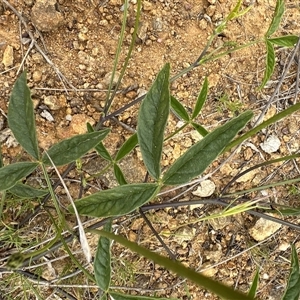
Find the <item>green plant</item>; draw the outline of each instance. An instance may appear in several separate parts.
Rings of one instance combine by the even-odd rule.
[[[108,96],[103,118],[95,129],[88,125],[88,133],[76,136],[53,145],[47,152],[41,153],[38,147],[32,101],[26,81],[26,73],[22,74],[16,82],[10,100],[8,116],[9,125],[19,143],[31,157],[30,162],[20,162],[5,166],[0,169],[0,190],[20,196],[30,195],[36,197],[44,195],[47,191],[34,189],[19,182],[38,168],[42,170],[55,207],[58,221],[49,213],[56,228],[56,238],[37,251],[26,253],[17,253],[11,256],[7,267],[17,271],[23,266],[25,261],[44,253],[58,241],[62,243],[72,259],[88,278],[95,282],[103,292],[101,299],[107,299],[110,295],[115,299],[156,299],[152,297],[135,297],[115,292],[110,286],[111,276],[111,241],[114,240],[143,256],[167,268],[224,298],[231,299],[254,299],[258,283],[258,272],[248,295],[243,294],[202,275],[177,262],[157,254],[112,233],[112,218],[125,215],[140,208],[154,199],[164,186],[185,184],[202,174],[219,155],[225,153],[262,129],[299,109],[299,103],[248,131],[233,141],[234,137],[242,130],[252,117],[252,112],[246,111],[219,127],[209,132],[200,124],[195,121],[205,102],[208,91],[208,82],[206,78],[193,110],[190,115],[180,102],[170,94],[170,84],[177,76],[170,78],[170,67],[167,63],[159,73],[155,81],[143,101],[139,112],[137,134],[132,135],[122,146],[114,157],[109,153],[101,141],[110,133],[108,129],[97,130],[108,116],[112,99]],[[113,168],[119,187],[98,192],[82,198],[75,202],[75,206],[70,205],[69,210],[82,215],[107,218],[103,230],[89,229],[90,232],[100,235],[94,265],[94,275],[89,273],[72,255],[61,233],[63,228],[71,229],[66,225],[65,216],[58,203],[46,169],[47,166],[60,166],[79,161],[83,155],[92,149],[96,150]],[[161,167],[161,158],[164,141],[187,126],[193,126],[204,138],[194,145],[178,158],[170,168],[162,172]],[[119,164],[120,160],[139,145],[145,166],[151,177],[147,182],[128,184]],[[269,38],[277,29],[283,10],[283,2],[279,0],[273,20],[264,40],[267,47],[267,68],[263,81],[263,86],[273,73],[275,61],[273,45],[290,45],[297,40],[293,37]],[[184,125],[167,138],[163,133],[171,110],[184,121]],[[223,53],[204,53],[191,67],[182,72],[186,72],[203,63],[217,58],[243,47],[232,44],[233,48]],[[249,10],[240,11],[241,0],[223,23],[216,29],[209,42],[208,47],[216,36],[222,32],[228,22],[242,15]],[[244,206],[227,208],[221,216],[251,209],[251,203]],[[83,230],[80,231],[80,240],[88,261],[90,260]],[[224,105],[236,112],[236,102],[232,108],[228,105],[229,99],[224,99]],[[6,197],[4,192],[2,199],[1,207],[3,207]],[[293,265],[296,265],[296,259],[293,253]]]
[[[283,297],[282,300],[295,300],[299,299],[300,294],[299,285],[300,278],[299,259],[297,253],[297,251],[294,245],[292,245],[291,262],[291,268],[288,283]]]
[[[153,199],[164,185],[175,185],[185,183],[202,173],[213,160],[218,156],[233,137],[242,129],[252,116],[252,112],[246,112],[235,118],[206,135],[202,140],[193,146],[183,155],[162,176],[160,162],[164,138],[164,129],[170,110],[169,76],[170,70],[168,63],[162,70],[142,103],[139,114],[139,122],[137,134],[140,147],[145,165],[153,179],[153,183],[124,184],[115,188],[90,195],[75,202],[77,211],[83,215],[90,215],[98,217],[109,217],[127,214]],[[8,116],[9,124],[21,146],[32,156],[33,162],[20,162],[0,168],[1,190],[10,190],[21,179],[31,173],[38,167],[42,168],[45,178],[48,177],[45,167],[52,164],[59,166],[69,163],[79,158],[92,148],[97,146],[108,133],[108,129],[76,136],[53,145],[47,152],[41,154],[38,149],[32,103],[29,90],[26,83],[26,73],[23,73],[15,84],[10,101]],[[110,240],[105,236],[99,239],[98,251],[95,260],[95,278],[100,288],[106,292],[111,293],[109,289],[110,275]],[[197,279],[198,284],[202,279],[204,286],[211,289],[223,296],[238,293],[198,274]],[[157,260],[164,265],[170,266],[174,270],[185,270],[190,278],[194,278],[195,274],[179,264],[171,262],[160,256],[151,256],[146,252],[149,258]],[[12,256],[7,265],[14,269],[22,265],[24,259],[38,253],[23,254],[19,253]],[[57,212],[59,217],[59,226],[64,224],[64,217],[56,203]],[[193,113],[194,117],[200,112],[199,103]],[[132,148],[131,144],[127,149],[121,148],[127,154]],[[203,157],[202,163],[197,163],[199,154]],[[106,223],[105,229],[110,232],[111,225]],[[75,207],[69,206],[70,210],[75,211]],[[52,196],[55,204],[55,195]],[[122,156],[118,152],[117,157]],[[203,102],[200,96],[199,101]],[[57,236],[59,236],[59,227]],[[27,136],[31,138],[23,138]]]
[[[219,102],[218,107],[218,111],[221,112],[225,110],[228,110],[233,114],[237,113],[242,109],[243,105],[240,100],[235,100],[231,99],[230,95],[226,92],[222,94],[217,100]]]

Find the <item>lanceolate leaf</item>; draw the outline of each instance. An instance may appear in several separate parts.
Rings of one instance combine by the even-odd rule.
[[[16,163],[9,165],[0,168],[0,191],[7,190],[14,186],[17,182],[35,170],[38,165],[38,163],[34,162],[18,162],[20,163]]]
[[[100,156],[104,159],[108,161],[112,161],[112,159],[109,153],[101,141],[95,148],[95,149]],[[95,131],[91,124],[89,123],[87,123],[87,128],[88,132],[95,132]]]
[[[112,189],[102,191],[83,198],[75,202],[76,207],[80,215],[86,215],[96,217],[102,217],[117,216],[126,214],[131,212],[142,205],[154,198],[159,190],[159,186],[153,183],[135,184],[122,185]],[[68,208],[72,211],[72,207]]]
[[[186,183],[195,177],[200,175],[221,152],[237,133],[243,128],[253,115],[253,112],[247,111],[223,125],[207,135],[200,141],[193,146],[180,157],[175,162],[165,173],[162,180],[165,185],[174,185]]]
[[[36,134],[35,120],[33,107],[33,103],[31,99],[30,91],[27,85],[26,72],[25,70],[17,80],[13,88],[9,103],[8,110],[8,122],[9,126],[13,133],[16,139],[25,150],[33,157],[37,160],[39,159],[39,155],[38,144]]]
[[[291,208],[286,207],[288,208],[282,208],[276,209],[276,213],[277,211],[280,215],[287,216],[296,216],[300,215],[300,209],[298,208],[289,207]]]
[[[53,146],[48,150],[48,154],[51,158],[53,162],[56,166],[64,165],[76,160],[83,156],[83,155],[96,146],[99,142],[103,140],[108,133],[109,129],[104,130],[85,134],[77,135],[68,139],[66,139],[58,143]],[[46,164],[51,165],[51,163],[45,153],[43,156],[43,162]]]
[[[294,245],[292,245],[291,268],[289,277],[285,293],[282,299],[283,300],[298,300],[300,296],[300,277],[299,262],[298,258],[297,251]]]
[[[122,171],[118,165],[116,164],[114,164],[114,174],[120,186],[121,185],[127,184],[127,182]]]
[[[266,63],[266,67],[264,75],[264,77],[260,86],[262,89],[270,78],[273,73],[275,66],[275,54],[273,45],[270,41],[266,40],[265,42],[267,50]]]
[[[206,76],[201,90],[198,97],[194,110],[192,115],[192,119],[196,118],[199,114],[206,100],[208,91],[208,81]]]
[[[109,293],[113,298],[115,300],[155,300],[159,299],[162,300],[177,300],[174,298],[168,298],[155,297],[137,296],[128,295],[117,293],[111,292]]]
[[[164,137],[164,131],[167,121],[169,113],[170,103],[169,81],[170,65],[167,63],[159,73],[154,83],[148,92],[140,107],[138,118],[138,124],[137,131],[138,139],[144,163],[150,175],[156,179],[160,177],[161,170],[160,167],[160,162],[162,153],[162,149]]]
[[[209,133],[203,126],[197,123],[192,122],[193,127],[204,137],[205,136]]]
[[[105,237],[102,236],[99,238],[97,250],[94,263],[94,268],[96,281],[98,286],[105,292],[109,289],[111,277],[111,240]],[[112,223],[110,219],[105,225],[103,229],[106,231],[110,232]]]
[[[33,198],[37,198],[45,196],[49,191],[47,190],[43,190],[34,188],[28,185],[22,184],[23,183],[18,183],[8,190],[10,191],[9,192],[21,198],[26,198],[28,199]]]
[[[271,38],[267,39],[267,40],[276,45],[286,47],[294,47],[295,44],[297,44],[299,37],[295,35],[286,35],[288,36],[284,36],[273,38]]]
[[[273,18],[268,30],[265,36],[268,37],[272,35],[278,28],[285,9],[284,6],[284,0],[277,0],[276,6],[275,9]]]
[[[131,137],[126,140],[119,150],[116,156],[115,161],[119,161],[120,160],[124,157],[134,149],[138,143],[137,133],[136,135],[136,133],[131,136]]]
[[[259,268],[258,268],[255,274],[255,276],[252,282],[250,289],[248,293],[248,296],[253,297],[251,298],[255,299],[256,292],[258,287],[259,279]]]
[[[183,119],[183,120],[188,122],[189,120],[190,119],[188,114],[183,105],[173,96],[171,96],[171,106],[174,111],[178,116],[179,118]]]
[[[95,149],[100,156],[104,159],[108,161],[112,161],[112,159],[109,153],[101,141],[95,148]]]

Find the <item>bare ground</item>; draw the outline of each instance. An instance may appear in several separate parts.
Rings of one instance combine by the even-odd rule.
[[[51,4],[51,18],[42,15],[43,9],[34,11],[34,0],[15,1],[8,1],[21,15],[29,28],[24,28],[16,14],[4,4],[0,8],[0,56],[4,60],[0,67],[0,82],[1,134],[6,137],[2,142],[2,151],[5,165],[26,158],[26,155],[8,134],[6,116],[9,97],[19,68],[26,68],[36,112],[40,149],[47,149],[57,141],[85,131],[85,122],[96,124],[104,107],[109,76],[113,65],[122,23],[122,2],[117,0],[105,1],[61,0],[53,7],[53,1],[36,1]],[[261,299],[280,299],[285,287],[289,269],[290,243],[300,244],[297,230],[283,226],[259,244],[250,234],[250,229],[258,219],[244,213],[214,222],[198,222],[199,218],[215,212],[216,206],[206,205],[200,208],[184,207],[148,212],[147,216],[156,230],[181,262],[233,287],[246,292],[249,288],[257,267],[261,268],[258,295]],[[111,108],[112,112],[122,107],[149,89],[157,73],[167,61],[171,63],[173,76],[194,62],[204,48],[213,29],[229,12],[235,1],[167,1],[144,1],[137,43],[120,88]],[[245,109],[252,109],[256,116],[263,110],[279,79],[291,51],[286,49],[276,49],[277,66],[272,80],[262,91],[258,92],[265,66],[265,46],[261,43],[202,65],[178,79],[171,85],[171,92],[186,108],[193,109],[205,76],[208,77],[210,89],[208,99],[198,121],[209,130],[214,128]],[[113,286],[132,294],[171,297],[183,299],[218,299],[209,293],[119,246],[113,244]],[[298,152],[299,128],[298,113],[253,137],[230,158],[223,156],[207,170],[207,174],[216,171],[210,178],[217,187],[212,196],[218,195],[229,181],[240,171],[263,161]],[[64,251],[60,248],[23,270],[42,275],[48,282],[49,287],[43,287],[34,280],[30,284],[18,275],[0,273],[3,280],[1,290],[3,298],[33,299],[32,284],[40,291],[43,299],[65,299],[57,285],[77,299],[97,299],[97,288],[82,274],[57,280],[62,276],[75,273],[76,269]],[[7,228],[20,224],[38,202],[10,202],[4,205],[2,238],[3,248],[0,252],[3,267],[9,254],[52,237],[55,231],[45,212],[41,211],[18,230],[11,232],[11,244],[8,243]],[[254,1],[251,11],[228,25],[223,34],[216,39],[209,51],[222,47],[229,47],[261,38],[267,31],[275,6],[273,1]],[[261,168],[234,182],[227,192],[232,192],[299,176],[297,160]],[[114,229],[129,239],[160,253],[167,254],[138,213],[116,221]],[[136,127],[138,104],[128,109],[117,117],[122,124],[111,121],[105,123],[112,131],[105,144],[112,155],[132,133]],[[195,131],[189,128],[172,139],[164,146],[162,166],[167,167],[187,149],[199,139]],[[93,175],[85,194],[117,184],[110,172],[94,177],[106,164],[91,154],[87,158],[83,167],[86,177]],[[297,205],[298,184],[270,189],[248,195],[250,200],[259,197],[276,204]],[[265,119],[289,106],[294,100],[297,64],[293,64],[286,78],[277,101],[269,107]],[[299,34],[299,8],[296,1],[286,1],[286,11],[278,35]],[[129,182],[143,182],[145,171],[137,150],[120,164]],[[134,24],[136,4],[131,0],[125,38],[118,70],[120,70],[128,49]],[[174,191],[169,191],[159,197],[160,202],[172,201],[178,194],[180,202],[197,198],[191,192],[197,189],[196,184],[191,191],[188,186]],[[276,135],[281,143],[279,150],[270,154],[263,151],[259,145],[271,135]],[[79,176],[74,170],[65,178],[72,195],[76,200],[79,190]],[[48,57],[48,63],[34,45],[31,50],[28,31],[32,33],[42,51]],[[180,121],[171,115],[167,130],[169,134],[180,126]],[[60,187],[57,191],[62,205],[68,205],[65,193]],[[34,185],[44,184],[40,174],[35,174],[35,178],[27,179]],[[78,244],[74,241],[70,246],[78,258],[82,259]],[[90,245],[95,252],[97,237],[90,236]],[[33,265],[60,257],[60,259],[39,267]],[[4,58],[8,46],[12,47],[11,57]],[[286,219],[298,225],[297,218]],[[68,221],[73,225],[73,217],[68,215]],[[245,9],[250,1],[244,1]],[[57,24],[50,23],[56,18]]]

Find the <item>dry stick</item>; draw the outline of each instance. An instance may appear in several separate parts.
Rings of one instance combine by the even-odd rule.
[[[83,252],[88,263],[91,262],[92,257],[90,249],[85,232],[79,215],[76,207],[68,189],[64,181],[56,167],[53,162],[51,158],[48,154],[49,153],[45,152],[50,162],[54,168],[65,191],[68,199],[73,207],[77,222],[78,227],[79,239]]]
[[[241,172],[232,178],[226,185],[222,190],[220,193],[221,196],[223,196],[230,186],[239,178],[255,169],[272,164],[278,162],[284,161],[286,162],[290,159],[294,159],[299,157],[300,156],[299,152],[298,154],[294,154],[292,155],[286,156],[286,160],[280,158],[269,161],[266,161],[264,162],[251,167]]]
[[[216,198],[218,199],[213,199],[195,200],[191,199],[188,201],[182,201],[174,203],[168,203],[154,204],[146,205],[140,208],[144,211],[147,211],[151,209],[160,209],[170,207],[188,206],[196,204],[209,204],[220,205],[224,207],[228,207],[229,203],[225,202],[220,198]],[[295,229],[300,232],[300,226],[297,225],[280,219],[269,215],[252,210],[248,210],[244,212],[246,213],[266,219]],[[236,199],[231,199],[231,201],[243,200],[243,198],[237,198],[239,199],[234,198]],[[247,201],[250,199],[244,199]],[[226,198],[223,199],[226,200]]]
[[[35,41],[33,40],[31,40],[31,42],[24,56],[23,57],[23,58],[19,67],[16,74],[18,75],[24,64],[26,59],[27,59],[27,57],[34,46]]]
[[[176,256],[169,248],[165,243],[158,233],[152,225],[150,221],[146,216],[140,206],[139,211],[139,212],[142,217],[148,226],[151,230],[154,235],[158,240],[161,244],[168,254],[170,258],[171,259],[175,261],[176,260]],[[145,176],[144,183],[145,183],[148,181],[149,177],[149,173],[147,172]]]
[[[175,255],[165,243],[158,233],[152,225],[148,218],[146,216],[142,209],[139,209],[139,212],[144,220],[151,230],[155,236],[162,245],[164,249],[165,249],[168,254],[170,258],[171,259],[175,261],[176,260],[176,256]]]
[[[67,92],[64,82],[65,81],[72,89],[76,91],[76,89],[71,83],[70,84],[66,78],[60,71],[56,66],[44,52],[40,47],[34,37],[34,36],[28,26],[28,25],[20,13],[6,0],[1,0],[6,6],[10,8],[19,19],[22,23],[26,30],[30,38],[32,43],[34,43],[34,46],[37,50],[44,58],[48,64],[52,67],[61,81],[64,87],[66,92]],[[22,63],[24,62],[23,60]]]
[[[198,202],[202,204],[220,204],[222,205],[218,199],[203,199],[205,200],[198,201],[194,200],[193,202],[187,202],[189,201],[182,202],[170,203],[152,204],[146,205],[141,207],[142,211],[145,212],[154,209],[162,209],[168,207],[176,207],[194,204],[197,204]],[[23,264],[23,267],[27,266],[31,263],[48,254],[56,250],[62,246],[62,242],[58,241],[53,245],[48,250],[43,253],[39,254],[35,256],[25,260]],[[96,229],[105,225],[110,218],[106,218],[87,227],[87,229]],[[76,235],[76,233],[72,234],[67,235],[69,236],[64,237],[64,241],[67,243],[71,242]],[[227,198],[225,199],[229,201],[234,199]],[[117,219],[119,217],[114,217],[113,220]],[[300,230],[300,225],[298,229]],[[228,203],[225,204],[228,205]]]
[[[261,122],[267,111],[270,105],[274,102],[275,102],[275,97],[279,91],[280,88],[286,76],[286,75],[290,68],[294,60],[296,53],[300,47],[300,36],[294,49],[286,67],[275,89],[271,97],[267,103],[266,104],[260,115],[256,121],[253,126],[254,127]]]
[[[106,116],[99,122],[95,128],[95,130],[99,130],[102,126],[104,122],[112,118],[113,117],[115,117],[120,114],[124,112],[124,111],[138,103],[145,98],[145,95],[143,95],[135,99],[129,103],[125,105],[121,108]]]
[[[190,201],[184,201],[173,203],[169,203],[153,204],[145,205],[140,208],[143,212],[148,211],[154,209],[161,209],[171,207],[188,206],[194,204],[209,204],[220,205],[224,207],[228,207],[228,203],[219,198],[213,199],[195,200],[191,199]],[[262,213],[251,210],[246,211],[246,213],[273,221],[297,230],[300,231],[300,226]],[[25,260],[22,267],[28,266],[29,264],[50,253],[56,250],[62,246],[62,242],[60,240],[56,243],[46,251],[35,256]],[[106,218],[96,223],[91,225],[86,229],[96,229],[100,227],[105,225],[110,218]],[[64,238],[66,244],[67,243],[71,242],[75,236],[75,234],[71,234]],[[0,273],[3,272],[10,271],[5,268],[0,268]],[[236,198],[229,199],[227,198],[225,200],[230,201],[236,200]],[[239,200],[243,200],[243,198],[239,198]],[[112,219],[116,219],[119,217],[115,217]]]

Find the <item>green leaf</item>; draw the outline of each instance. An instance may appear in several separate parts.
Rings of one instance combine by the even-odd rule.
[[[201,125],[197,123],[192,122],[193,127],[199,132],[199,134],[203,136],[203,137],[207,135],[209,132]]]
[[[95,148],[95,149],[100,156],[104,159],[111,162],[112,160],[112,159],[109,153],[101,141]],[[89,123],[87,123],[87,128],[88,132],[95,132],[95,131],[91,124]]]
[[[104,139],[109,132],[109,129],[105,129],[105,130],[89,133],[78,135],[62,141],[56,144],[49,149],[47,153],[51,158],[53,162],[56,166],[64,165],[76,160],[83,156],[86,153],[97,145],[100,141]],[[48,157],[45,152],[42,159],[45,164],[52,165]]]
[[[170,65],[167,63],[159,73],[154,83],[148,92],[141,105],[138,116],[138,124],[137,131],[138,139],[144,163],[150,175],[155,179],[159,179],[161,171],[160,163],[164,138],[164,131],[167,121],[169,113],[170,105],[169,77],[170,73]]]
[[[208,81],[206,76],[201,90],[197,99],[197,101],[191,118],[194,119],[198,116],[206,100],[208,92]]]
[[[124,176],[122,171],[118,165],[116,164],[114,164],[114,174],[116,178],[117,182],[118,180],[119,185],[123,185],[127,184],[127,182]]]
[[[34,162],[18,162],[20,163],[16,163],[9,165],[0,168],[0,191],[7,190],[14,186],[17,182],[28,175],[35,170],[38,165],[38,163]]]
[[[240,5],[241,7],[242,2],[243,1],[239,0],[234,8],[229,14],[226,18],[226,25],[227,21],[230,21],[237,18],[242,16],[246,14],[253,6],[253,5],[248,6],[246,9],[242,10],[240,10]]]
[[[79,214],[97,217],[102,217],[117,216],[126,214],[131,212],[142,205],[154,198],[157,193],[160,189],[158,185],[153,183],[143,183],[139,184],[134,184],[122,185],[115,188],[98,192],[89,196],[83,198],[75,202],[76,207],[79,213]],[[73,211],[72,207],[70,205],[68,210]]]
[[[252,282],[251,286],[249,290],[248,295],[249,296],[253,299],[255,299],[256,292],[258,287],[259,279],[259,268],[257,268],[257,270],[255,274],[255,276]]]
[[[35,118],[34,115],[33,103],[31,99],[30,91],[27,85],[27,80],[26,71],[24,71],[16,81],[11,94],[8,109],[8,122],[9,126],[13,133],[15,138],[20,144],[31,156],[37,160],[39,160],[39,152],[37,139],[36,134]]]
[[[298,300],[300,296],[300,280],[299,263],[298,258],[297,251],[294,245],[292,245],[291,250],[292,248],[291,261],[291,268],[286,290],[282,299],[283,300]]]
[[[166,268],[171,271],[176,273],[180,277],[186,278],[200,286],[214,293],[222,298],[226,299],[239,300],[253,300],[252,298],[219,282],[214,280],[199,273],[198,273],[192,269],[185,267],[181,262],[175,261],[151,251],[143,247],[138,245],[137,243],[131,242],[119,235],[116,235],[112,233],[101,230],[89,230],[90,232],[102,235],[115,241],[121,244],[127,248],[131,250],[161,266]],[[122,298],[118,298],[114,300],[122,300]],[[116,293],[111,293],[109,294],[113,295]]]
[[[284,0],[277,0],[277,1],[274,13],[273,18],[266,34],[264,35],[267,37],[271,36],[278,28],[285,9],[284,4]]]
[[[95,132],[95,130],[92,125],[88,122],[86,124],[87,128],[87,131],[90,132]]]
[[[116,156],[115,161],[119,161],[120,160],[124,157],[134,149],[138,143],[138,138],[136,133],[129,138],[125,141],[119,150]]]
[[[94,262],[94,266],[95,276],[96,282],[102,291],[107,292],[110,286],[111,276],[111,240],[105,237],[101,236],[99,239],[95,258]],[[111,232],[112,222],[111,218],[105,225],[103,229],[106,231]]]
[[[95,148],[95,149],[100,156],[104,159],[111,162],[112,160],[112,158],[109,153],[101,141]]]
[[[242,5],[242,0],[238,0],[235,6],[226,18],[227,21],[234,20],[232,19],[236,18],[236,15],[237,17],[240,9],[241,3]]]
[[[270,78],[273,73],[275,66],[275,54],[273,45],[270,41],[266,40],[265,42],[267,51],[266,60],[266,66],[263,79],[261,84],[259,88],[260,89],[264,88],[265,85]]]
[[[280,209],[276,209],[276,210],[280,215],[287,216],[296,216],[300,215],[300,208],[296,208],[290,207],[292,208]]]
[[[253,115],[252,111],[247,111],[239,116],[231,120],[222,126],[216,129],[212,132],[206,135],[204,138],[194,145],[181,156],[175,162],[165,173],[162,180],[165,185],[176,185],[188,182],[193,178],[200,175],[222,151],[233,138],[246,124],[252,117]]]
[[[177,300],[173,298],[169,298],[153,297],[139,296],[135,296],[123,294],[113,292],[109,292],[109,293],[112,297],[115,300],[154,300],[158,299],[163,300]]]
[[[171,95],[171,106],[174,111],[178,116],[180,118],[188,122],[190,119],[188,114],[184,107],[175,97]]]
[[[50,191],[46,190],[43,190],[34,188],[28,185],[22,184],[23,183],[18,183],[8,190],[11,193],[21,198],[26,198],[28,199],[33,198],[37,198],[45,196]]]
[[[295,35],[286,35],[288,36],[284,36],[273,38],[268,38],[267,40],[271,42],[271,43],[279,46],[288,47],[294,47],[296,43],[297,44],[299,37]]]

